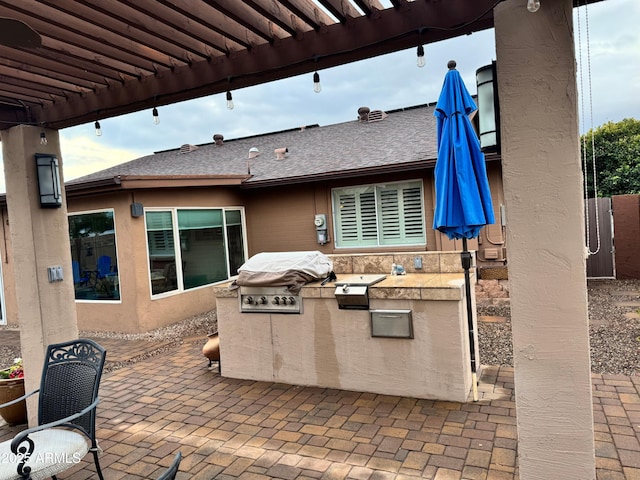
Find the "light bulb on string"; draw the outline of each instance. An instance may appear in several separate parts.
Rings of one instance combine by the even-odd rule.
[[[40,134],[40,144],[43,145],[47,145],[48,143],[44,129],[43,129]]]
[[[321,91],[320,77],[318,72],[315,72],[313,75],[313,89],[315,93],[320,93]]]
[[[425,66],[426,62],[425,61],[425,54],[423,45],[419,45],[417,48],[417,66],[421,68]]]
[[[540,1],[538,0],[528,0],[527,7],[528,11],[532,13],[534,13],[538,11],[540,7]]]
[[[100,122],[98,121],[96,121],[94,125],[95,127],[95,132],[96,136],[102,136],[102,132]]]
[[[232,96],[231,91],[227,91],[226,94],[226,98],[227,102],[226,107],[227,105],[227,109],[232,110],[234,107],[233,99]]]
[[[160,124],[160,120],[157,108],[155,107],[154,106],[152,113],[154,126]]]

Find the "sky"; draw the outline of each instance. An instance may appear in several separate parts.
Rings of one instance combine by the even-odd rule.
[[[160,125],[153,125],[151,110],[100,120],[103,136],[95,136],[94,122],[61,130],[60,137],[65,180],[69,180],[159,151],[176,148],[184,144],[199,144],[210,143],[214,134],[222,134],[226,140],[315,124],[328,125],[357,119],[357,109],[362,106],[384,111],[437,101],[449,60],[454,59],[470,93],[476,94],[475,71],[495,60],[494,29],[424,46],[426,67],[417,68],[415,48],[320,71],[322,92],[313,93],[312,73],[233,91],[234,109],[228,111],[224,93],[159,107]],[[626,118],[640,118],[640,0],[607,0],[574,10],[574,24],[578,70],[580,130],[584,132],[610,121],[616,122]],[[5,192],[4,175],[0,180],[0,191]]]

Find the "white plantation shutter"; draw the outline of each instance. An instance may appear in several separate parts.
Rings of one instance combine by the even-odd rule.
[[[159,256],[164,255],[175,256],[174,246],[173,229],[172,214],[168,211],[162,212],[146,212],[146,224],[148,240],[149,250],[150,255],[154,255]]]
[[[361,238],[363,242],[362,244],[370,245],[371,244],[375,245],[377,241],[377,230],[376,211],[375,192],[369,192],[360,194],[358,198],[359,202],[359,208],[361,224]]]
[[[400,243],[401,233],[401,222],[399,208],[398,196],[399,192],[396,188],[384,186],[378,188],[380,212],[381,234],[380,244],[385,245],[391,245]]]
[[[375,193],[372,188],[358,189],[345,189],[334,193],[334,208],[336,213],[338,228],[338,243],[342,246],[377,245],[377,227]]]
[[[355,194],[343,194],[338,196],[338,205],[337,209],[338,221],[341,228],[339,233],[341,243],[350,243],[358,241],[358,216],[356,208],[356,198]]]
[[[333,195],[336,217],[337,247],[352,247],[376,245],[397,245],[424,244],[426,240],[422,195],[422,182],[415,182],[378,185],[334,190]]]
[[[402,235],[402,244],[411,244],[426,243],[426,238],[424,223],[424,215],[422,197],[422,190],[421,186],[404,186],[402,189],[402,202],[399,209],[403,224]]]

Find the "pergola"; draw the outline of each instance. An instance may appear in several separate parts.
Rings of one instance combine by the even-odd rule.
[[[11,48],[21,35],[4,30],[8,46],[0,46],[0,130],[23,122],[59,129],[136,111],[245,87],[322,69],[493,27],[493,10],[496,0],[393,1],[388,9],[378,0],[274,0],[158,1],[113,0],[105,1],[42,0],[22,2],[0,1],[0,16],[22,21],[38,33],[42,41],[33,40],[33,48]]]
[[[507,203],[510,276],[521,478],[595,478],[589,360],[577,111],[571,13],[578,0],[544,0],[537,14],[527,12],[527,0],[388,0],[385,5],[379,0],[45,0],[0,0],[0,117],[12,246],[3,261],[13,269],[25,368],[37,372],[42,362],[44,345],[78,336],[71,274],[61,282],[48,281],[46,266],[60,265],[71,272],[66,207],[49,211],[38,208],[34,153],[53,153],[62,159],[57,131],[66,127],[289,77],[495,27],[502,130],[502,150],[505,196]],[[48,146],[38,145],[40,130],[47,130]]]

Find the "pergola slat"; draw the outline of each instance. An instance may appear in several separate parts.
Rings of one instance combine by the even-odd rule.
[[[289,77],[482,30],[493,26],[493,8],[498,0],[391,0],[391,7],[384,8],[380,0],[159,0],[152,2],[144,0],[0,0],[0,22],[23,21],[41,36],[41,47],[31,49],[0,45],[0,77],[8,80],[0,104],[0,130],[21,123],[42,125],[52,128],[62,128],[127,113]],[[20,85],[14,85],[18,70],[21,74]]]

